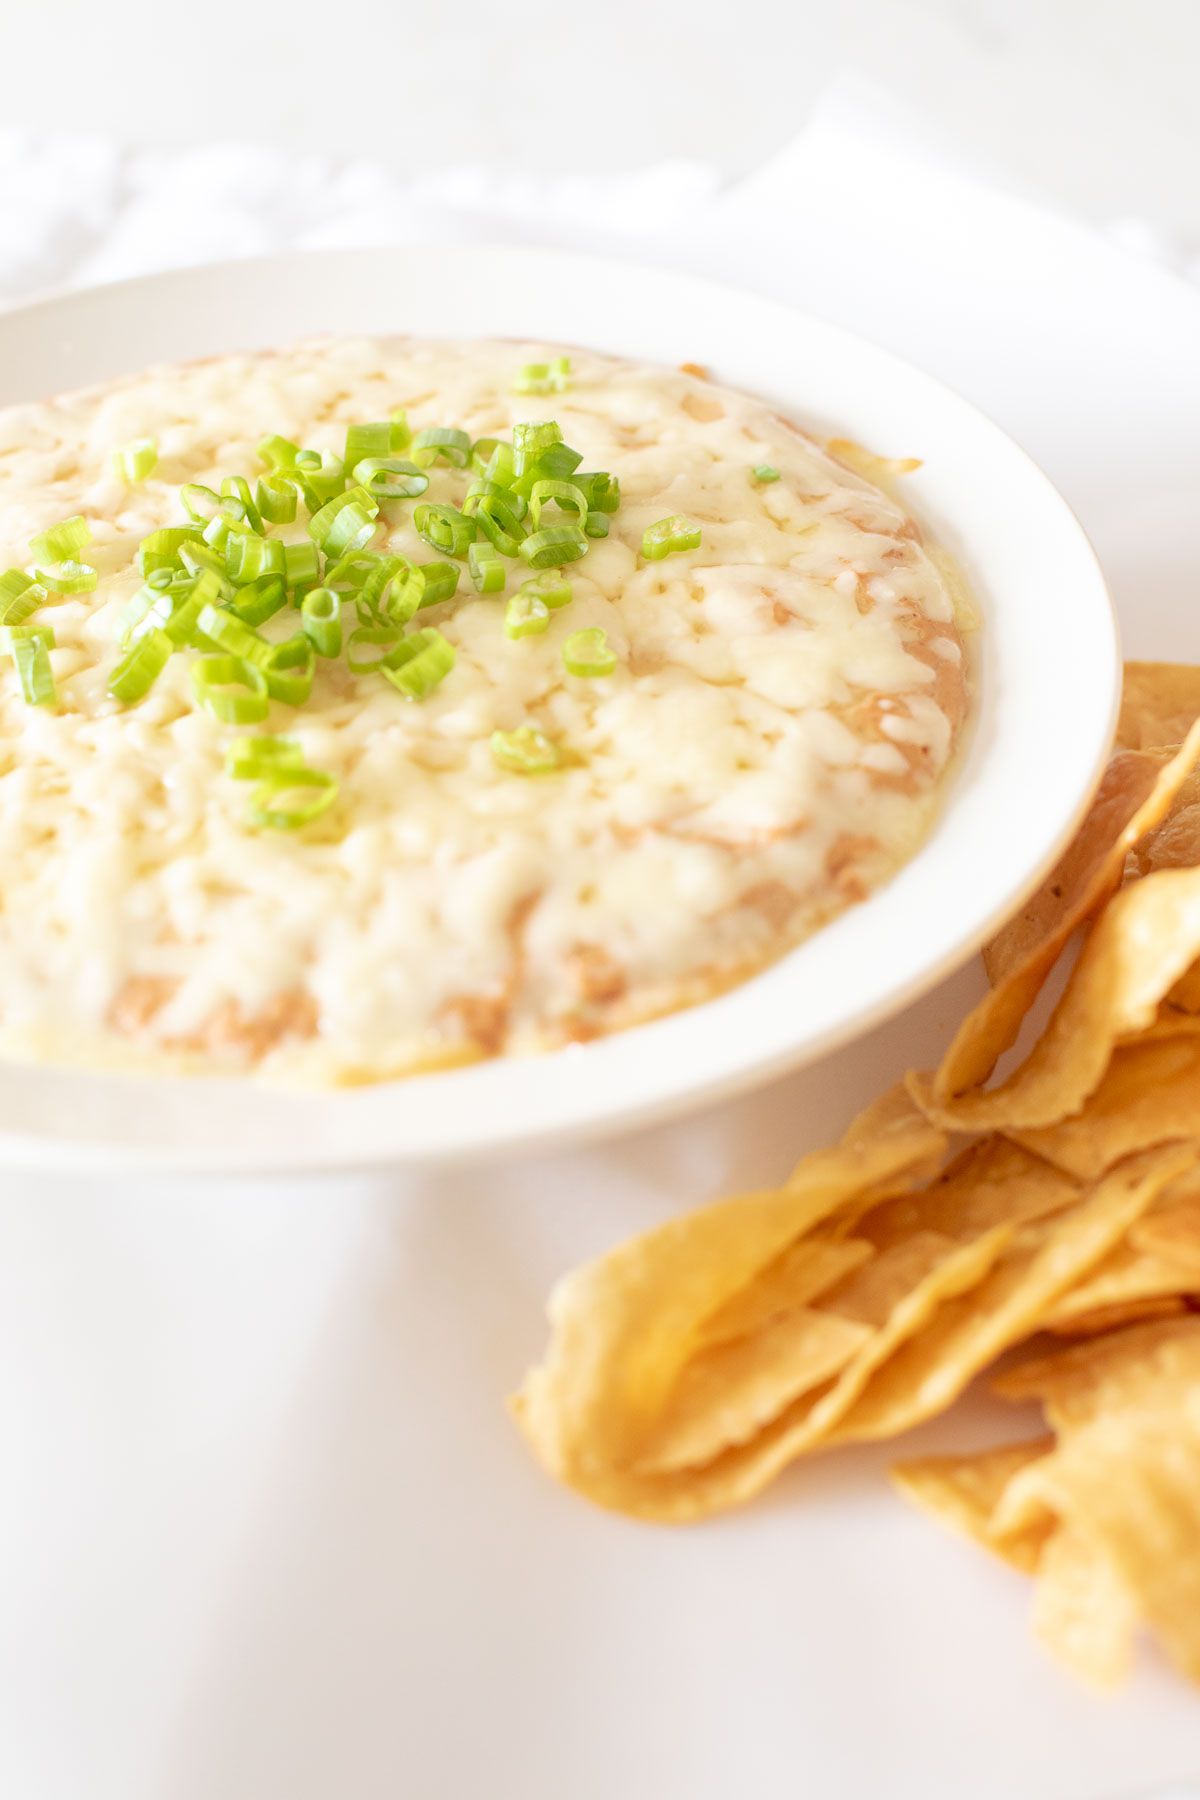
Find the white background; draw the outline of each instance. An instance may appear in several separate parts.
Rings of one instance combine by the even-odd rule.
[[[85,130],[137,145],[184,144],[225,137],[383,161],[398,175],[481,161],[516,170],[605,172],[678,156],[712,163],[727,177],[748,170],[796,134],[822,86],[849,64],[908,97],[925,118],[999,170],[1094,218],[1140,215],[1200,241],[1200,112],[1194,92],[1200,57],[1200,7],[1195,0],[759,0],[740,9],[703,0],[602,0],[601,4],[502,7],[493,0],[384,0],[332,9],[325,0],[241,0],[236,6],[194,7],[167,0],[1,0],[5,124],[43,131]]]

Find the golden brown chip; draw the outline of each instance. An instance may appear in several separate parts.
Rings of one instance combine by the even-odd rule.
[[[1102,1415],[1108,1409],[1132,1409],[1151,1406],[1156,1395],[1168,1402],[1200,1384],[1200,1316],[1139,1325],[1078,1346],[1037,1357],[1008,1370],[992,1382],[993,1391],[1002,1398],[1016,1402],[1036,1400],[1042,1404],[1049,1425],[1057,1432],[1070,1431]]]
[[[989,981],[995,986],[1037,951],[1086,898],[1093,907],[1120,883],[1122,866],[1112,855],[1113,847],[1151,794],[1167,759],[1164,753],[1117,750],[1111,758],[1096,795],[1076,836],[1043,884],[985,948],[983,955]]]
[[[1143,1030],[1155,1020],[1161,999],[1200,952],[1200,869],[1162,870],[1118,892],[1091,928],[1075,968],[1044,1032],[1017,1070],[991,1090],[947,1093],[941,1071],[917,1097],[935,1121],[951,1129],[1029,1129],[1049,1125],[1077,1111],[1100,1082],[1117,1043]]]
[[[941,1523],[1027,1572],[1033,1572],[1052,1525],[1046,1524],[998,1539],[992,1528],[995,1513],[1004,1492],[1015,1474],[1054,1449],[1054,1439],[1046,1438],[963,1455],[947,1455],[913,1459],[893,1467],[889,1476],[898,1491]]]
[[[1118,744],[1134,749],[1179,745],[1200,715],[1200,667],[1173,663],[1129,662],[1125,665],[1122,700],[1116,733]]]
[[[1079,1112],[1054,1124],[1014,1134],[1026,1148],[1082,1181],[1094,1180],[1127,1155],[1173,1140],[1200,1137],[1200,1038],[1193,1036],[1144,1039],[1116,1049],[1102,1080]]]
[[[1178,753],[1163,766],[1150,792],[1111,843],[1095,860],[1082,889],[1054,925],[979,1003],[962,1023],[934,1078],[930,1092],[932,1100],[944,1109],[988,1079],[1001,1055],[1016,1041],[1020,1026],[1067,941],[1111,891],[1119,877],[1128,851],[1165,816],[1178,790],[1200,757],[1200,726],[1194,725]]]
[[[947,1407],[982,1369],[1011,1346],[1034,1331],[1058,1297],[1105,1256],[1171,1179],[1194,1160],[1191,1150],[1176,1147],[1141,1157],[1114,1171],[1073,1208],[1024,1229],[1010,1251],[971,1292],[940,1307],[921,1334],[913,1336],[873,1374],[852,1408],[846,1409],[830,1442],[894,1436]]]
[[[846,1201],[925,1174],[943,1152],[944,1138],[899,1098],[886,1109],[877,1104],[867,1125],[857,1119],[840,1145],[804,1159],[784,1189],[723,1200],[634,1240],[565,1279],[550,1298],[552,1337],[546,1360],[527,1377],[513,1408],[534,1450],[552,1471],[588,1491],[590,1471],[604,1472],[650,1453],[647,1434],[664,1409],[701,1339],[707,1322],[773,1264],[782,1253]]]
[[[1047,1320],[1046,1329],[1055,1336],[1066,1338],[1090,1338],[1149,1321],[1179,1317],[1189,1312],[1189,1306],[1184,1299],[1165,1296],[1157,1298],[1148,1298],[1096,1308],[1086,1313],[1072,1315],[1064,1321]]]
[[[713,1314],[703,1325],[702,1340],[707,1346],[728,1342],[757,1333],[783,1315],[805,1307],[874,1254],[873,1244],[857,1238],[810,1238],[791,1245],[751,1283]]]
[[[1194,1286],[1200,1283],[1200,1196],[1192,1196],[1156,1208],[1133,1227],[1130,1235],[1132,1246],[1148,1254],[1174,1264],[1187,1273]]]
[[[870,1328],[838,1315],[805,1308],[774,1319],[754,1337],[727,1342],[701,1352],[687,1366],[643,1456],[634,1463],[637,1474],[656,1473],[710,1462],[724,1451],[751,1438],[794,1401],[835,1376],[870,1337]]]
[[[1105,1691],[1114,1687],[1128,1674],[1138,1620],[1136,1600],[1108,1558],[1076,1532],[1060,1526],[1050,1528],[1038,1561],[1033,1613],[1034,1633],[1051,1653],[1088,1685]],[[1043,1520],[1037,1529],[1048,1530]]]
[[[1024,1225],[1058,1212],[1079,1198],[1080,1185],[1041,1157],[1002,1137],[992,1137],[976,1142],[963,1151],[930,1186],[875,1206],[858,1217],[854,1231],[882,1249],[921,1231],[935,1231],[964,1242],[999,1224]]]
[[[1197,1279],[1195,1273],[1166,1258],[1136,1248],[1132,1242],[1121,1243],[1084,1279],[1074,1284],[1042,1317],[1040,1323],[1047,1329],[1056,1330],[1097,1312],[1133,1307],[1178,1297],[1193,1290]],[[1138,1229],[1140,1219],[1132,1226],[1130,1235]]]

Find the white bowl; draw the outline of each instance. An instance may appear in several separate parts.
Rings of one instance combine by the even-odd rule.
[[[659,1120],[810,1061],[892,1014],[962,964],[1043,876],[1076,826],[1104,763],[1119,694],[1120,652],[1105,582],[1083,530],[1049,481],[1015,443],[964,400],[915,368],[841,330],[777,304],[672,273],[550,252],[453,246],[280,256],[157,276],[63,297],[0,315],[0,402],[36,397],[168,360],[281,343],[316,332],[545,337],[669,364],[696,360],[728,384],[759,392],[803,424],[857,438],[879,451],[924,459],[905,491],[936,537],[960,559],[983,610],[977,721],[936,829],[922,850],[889,884],[760,975],[705,1005],[607,1039],[535,1059],[507,1059],[347,1093],[292,1095],[247,1082],[134,1078],[4,1064],[0,1081],[0,1158],[40,1166],[272,1169],[435,1162],[594,1136]]]

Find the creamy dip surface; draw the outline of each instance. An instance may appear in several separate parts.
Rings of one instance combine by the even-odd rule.
[[[57,710],[25,704],[11,660],[0,661],[0,1049],[13,1056],[200,1070],[254,1069],[281,1080],[368,1081],[483,1056],[558,1047],[706,998],[752,973],[888,877],[917,847],[931,820],[969,697],[962,631],[947,573],[901,505],[761,403],[690,372],[644,367],[572,349],[568,391],[537,399],[512,391],[518,369],[556,354],[545,344],[313,341],[282,353],[226,356],[0,412],[0,566],[28,564],[30,536],[78,512],[94,533],[82,556],[100,572],[96,591],[54,600],[37,617],[54,626]],[[147,532],[182,520],[179,485],[264,472],[255,445],[269,433],[340,452],[348,423],[381,419],[403,406],[413,426],[461,425],[473,436],[508,436],[515,421],[554,418],[590,468],[619,476],[623,504],[583,559],[562,570],[574,593],[541,636],[506,637],[503,595],[476,596],[464,572],[457,598],[419,614],[455,646],[457,665],[428,698],[412,702],[381,678],[319,661],[311,700],[296,710],[275,702],[261,731],[290,734],[341,785],[332,810],[296,833],[251,828],[245,786],[225,773],[225,751],[239,731],[198,709],[181,652],[141,703],[123,708],[109,694],[119,613],[141,583],[134,554]],[[547,734],[566,759],[555,773],[528,777],[497,765],[489,736],[530,724]],[[569,675],[561,651],[569,633],[603,626],[618,666],[603,680]],[[675,513],[701,527],[700,548],[648,562],[640,552],[645,528]],[[390,507],[373,544],[428,561],[407,501]],[[113,450],[148,435],[160,448],[152,477],[128,486],[113,472]],[[426,498],[460,504],[472,472],[438,467]],[[296,631],[294,610],[262,627],[268,637]],[[304,538],[304,513],[278,535]],[[507,593],[532,572],[516,562]]]

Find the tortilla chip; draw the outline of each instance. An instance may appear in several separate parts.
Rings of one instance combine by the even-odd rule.
[[[1178,753],[1162,767],[1150,792],[1104,851],[1096,857],[1079,892],[1042,939],[998,982],[962,1023],[934,1078],[930,1097],[942,1108],[987,1081],[1001,1055],[1016,1041],[1022,1022],[1069,938],[1106,898],[1120,878],[1127,852],[1161,821],[1200,755],[1200,724],[1194,725]]]
[[[1157,1207],[1131,1229],[1130,1240],[1133,1246],[1151,1256],[1159,1257],[1185,1271],[1193,1283],[1192,1292],[1200,1282],[1200,1195]]]
[[[1116,735],[1118,744],[1133,749],[1145,749],[1180,744],[1200,714],[1200,667],[1185,664],[1142,662],[1127,662],[1125,666],[1122,699]]]
[[[1200,963],[1195,963],[1175,984],[1168,996],[1169,1004],[1189,1014],[1200,1014]]]
[[[972,1144],[928,1187],[879,1204],[859,1215],[854,1230],[881,1249],[921,1231],[934,1231],[965,1242],[1002,1223],[1024,1225],[1058,1212],[1079,1198],[1080,1185],[1039,1156],[1002,1137],[991,1137]]]
[[[1184,1036],[1140,1040],[1116,1049],[1102,1080],[1077,1115],[1037,1129],[1013,1134],[1026,1149],[1080,1180],[1093,1181],[1126,1156],[1169,1141],[1200,1136],[1200,1037]]]
[[[875,1254],[873,1244],[857,1238],[810,1238],[791,1245],[748,1286],[735,1295],[703,1324],[702,1340],[705,1345],[723,1344],[761,1331],[782,1316],[805,1307]]]
[[[1135,1598],[1106,1556],[1071,1529],[1050,1528],[1039,1558],[1033,1608],[1033,1631],[1054,1657],[1090,1686],[1105,1691],[1114,1688],[1128,1675],[1139,1616]]]
[[[1054,1449],[1054,1439],[1047,1437],[1032,1442],[1009,1445],[965,1455],[943,1455],[911,1460],[892,1467],[889,1478],[900,1493],[936,1520],[1026,1572],[1033,1572],[1051,1527],[1043,1527],[997,1539],[992,1530],[994,1515],[1005,1490],[1015,1474]]]
[[[1109,761],[1099,788],[1080,829],[1044,883],[984,949],[983,958],[989,981],[995,986],[1037,951],[1089,894],[1094,906],[1121,882],[1122,866],[1112,856],[1113,847],[1151,795],[1166,760],[1165,754],[1118,750]]]
[[[637,1473],[656,1473],[707,1463],[730,1447],[746,1442],[794,1401],[836,1375],[871,1336],[870,1327],[830,1313],[801,1309],[774,1320],[755,1336],[721,1344],[698,1355],[686,1368],[662,1418],[655,1426],[651,1447],[634,1465]]]
[[[1119,1244],[1087,1278],[1073,1285],[1042,1318],[1041,1323],[1047,1329],[1054,1330],[1100,1310],[1118,1309],[1180,1296],[1192,1290],[1196,1280],[1196,1274],[1167,1259],[1136,1249],[1130,1241]],[[1137,1231],[1138,1221],[1130,1230]]]
[[[995,1395],[1017,1403],[1035,1400],[1042,1404],[1049,1426],[1060,1433],[1082,1426],[1112,1408],[1135,1408],[1152,1404],[1155,1394],[1174,1396],[1200,1383],[1200,1316],[1140,1325],[1091,1342],[1032,1359],[1004,1372],[991,1385]]]
[[[545,1361],[528,1376],[513,1407],[532,1446],[551,1471],[586,1488],[588,1471],[619,1466],[651,1448],[645,1441],[700,1342],[706,1322],[760,1276],[792,1244],[849,1199],[920,1177],[941,1154],[945,1140],[906,1103],[897,1100],[880,1124],[880,1106],[871,1109],[874,1131],[856,1119],[841,1145],[805,1158],[785,1188],[720,1201],[627,1243],[563,1280],[550,1299],[552,1339]]]
[[[1096,1308],[1085,1313],[1072,1315],[1064,1321],[1049,1320],[1044,1328],[1053,1335],[1065,1338],[1090,1338],[1149,1321],[1179,1317],[1189,1312],[1187,1301],[1176,1297],[1147,1298]]]
[[[921,1334],[910,1338],[876,1373],[841,1419],[831,1443],[894,1436],[949,1406],[981,1370],[1008,1348],[1036,1330],[1054,1301],[1106,1255],[1170,1180],[1195,1160],[1191,1149],[1178,1147],[1149,1154],[1116,1170],[1070,1210],[1023,1230],[1021,1239],[972,1292],[941,1307]]]
[[[1075,968],[1043,1034],[1018,1069],[992,1090],[948,1094],[940,1070],[932,1087],[917,1096],[935,1122],[953,1129],[1027,1129],[1049,1125],[1078,1110],[1102,1079],[1116,1044],[1150,1026],[1167,991],[1200,952],[1200,869],[1162,870],[1118,892],[1091,928]]]

